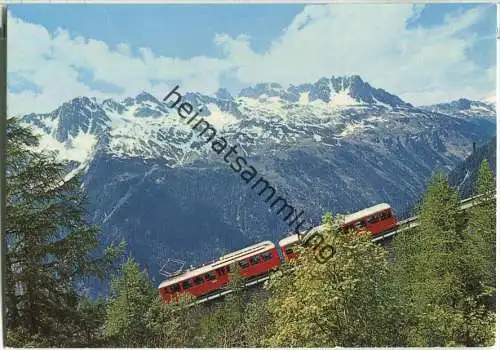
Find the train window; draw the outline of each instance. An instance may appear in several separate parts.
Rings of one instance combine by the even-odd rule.
[[[226,268],[226,272],[229,273],[230,273],[231,269],[230,265],[227,265]]]
[[[256,256],[252,256],[250,259],[250,263],[251,265],[255,265],[259,263],[260,261],[259,257],[257,254]]]
[[[357,222],[354,225],[356,229],[359,229],[365,227],[366,225],[364,221],[365,220],[361,220]]]
[[[195,285],[199,285],[203,283],[204,281],[203,277],[199,276],[196,276],[194,279],[194,283]]]
[[[205,279],[211,281],[215,280],[217,278],[215,274],[216,273],[210,272],[205,274]]]
[[[368,223],[370,224],[374,224],[378,221],[378,217],[376,214],[368,218]]]
[[[243,261],[239,261],[239,266],[243,269],[248,267],[249,266],[249,262],[246,260],[241,260]]]
[[[272,258],[272,254],[270,252],[266,252],[261,255],[263,260],[266,261],[270,260]]]
[[[288,247],[285,249],[285,253],[288,255],[293,253],[293,249],[292,247]]]
[[[186,280],[182,282],[182,285],[184,290],[188,289],[192,287],[192,283],[191,280]]]
[[[176,293],[180,292],[180,285],[177,283],[172,285],[171,284],[170,289],[172,293]]]
[[[390,216],[390,214],[385,210],[379,213],[380,217],[381,220],[385,220],[389,218]]]
[[[221,268],[220,268],[216,270],[218,275],[221,276],[223,276],[225,273],[225,268],[223,267]]]

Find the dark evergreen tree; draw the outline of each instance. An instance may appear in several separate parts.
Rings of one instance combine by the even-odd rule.
[[[458,193],[450,188],[443,173],[438,172],[432,178],[419,209],[419,226],[412,232],[406,233],[394,239],[394,248],[396,261],[393,270],[394,278],[399,287],[400,295],[408,306],[407,341],[409,346],[478,346],[491,345],[493,335],[494,315],[486,310],[479,300],[489,290],[481,287],[481,276],[474,269],[477,252],[473,247],[466,231],[467,223],[467,216],[460,208]]]
[[[64,346],[68,347],[87,345],[84,340],[74,336],[83,331],[82,313],[79,307],[82,292],[76,287],[83,285],[90,276],[105,277],[123,248],[123,243],[118,247],[109,247],[103,254],[99,253],[98,229],[86,222],[86,199],[82,189],[79,175],[67,179],[67,164],[56,160],[54,154],[44,154],[32,150],[38,143],[38,139],[16,119],[10,118],[7,123],[6,183],[7,187],[6,230],[7,253],[6,258],[6,310],[8,346]]]
[[[150,280],[145,272],[141,272],[139,266],[133,258],[129,258],[122,267],[121,274],[113,279],[111,286],[111,298],[108,304],[106,312],[105,333],[112,345],[123,347],[145,347],[149,346],[149,342],[153,335],[148,328],[149,321],[147,311],[158,297],[157,291],[153,288]]]
[[[489,297],[483,300],[491,311],[495,311],[495,295],[494,291],[496,284],[496,211],[495,188],[495,180],[487,161],[483,161],[480,167],[474,193],[477,197],[474,201],[474,205],[470,210],[470,217],[468,227],[466,232],[467,246],[467,255],[469,262],[469,273],[468,286],[476,291],[476,294],[484,293],[487,289]]]
[[[78,308],[80,315],[79,320],[79,325],[75,333],[75,337],[78,339],[82,339],[81,345],[96,347],[106,347],[108,343],[105,338],[103,333],[106,311],[106,302],[103,297],[99,297],[94,300],[87,298],[82,298],[79,303]]]

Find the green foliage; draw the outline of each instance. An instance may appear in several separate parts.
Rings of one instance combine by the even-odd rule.
[[[194,298],[188,294],[185,294],[177,301],[170,304],[166,304],[158,298],[155,298],[148,310],[146,317],[148,321],[147,326],[149,332],[151,336],[146,343],[141,346],[154,347],[194,347],[198,346],[199,330],[199,322],[203,309],[198,306],[189,306],[193,303]]]
[[[122,266],[121,273],[111,282],[111,297],[107,303],[102,297],[91,301],[78,293],[90,276],[104,278],[113,270],[116,259],[125,246],[123,242],[117,247],[111,246],[99,253],[98,229],[85,222],[85,200],[78,176],[66,180],[67,164],[57,161],[53,155],[34,152],[31,148],[38,140],[16,120],[10,118],[8,125],[7,169],[6,290],[7,345],[17,347],[88,347],[92,346],[147,347],[240,347],[288,346],[305,347],[416,346],[486,346],[495,343],[495,260],[496,256],[495,179],[486,161],[481,164],[474,192],[479,196],[467,213],[461,212],[458,194],[448,186],[445,176],[439,172],[433,176],[418,211],[420,225],[393,239],[394,261],[391,265],[386,248],[372,242],[370,233],[340,234],[340,219],[327,212],[324,216],[323,244],[332,246],[336,254],[324,263],[318,263],[315,256],[319,252],[303,247],[298,249],[299,258],[282,266],[271,278],[265,289],[246,290],[237,265],[231,266],[231,281],[225,289],[235,291],[219,301],[205,305],[193,305],[193,297],[186,295],[170,305],[162,302],[147,275],[131,257]]]
[[[392,300],[385,291],[389,276],[387,253],[382,247],[371,242],[370,235],[365,233],[344,235],[340,234],[338,219],[334,221],[331,215],[326,215],[324,219],[328,229],[324,232],[325,242],[333,247],[336,252],[332,258],[323,264],[316,262],[312,251],[304,249],[299,250],[299,258],[274,278],[271,283],[271,298],[269,304],[270,312],[274,320],[273,331],[267,342],[272,346],[330,347],[337,346],[374,346],[393,345],[392,339],[399,329],[390,326],[398,311]]]
[[[78,306],[78,310],[81,316],[79,320],[80,324],[76,330],[80,332],[77,337],[84,340],[82,345],[96,347],[105,347],[107,344],[106,340],[102,333],[104,325],[106,312],[106,302],[103,297],[99,297],[94,300],[83,298],[81,299]]]
[[[487,196],[491,198],[495,195],[495,180],[493,172],[492,172],[488,163],[485,159],[481,163],[479,170],[478,177],[474,191],[474,195],[483,195]]]
[[[492,289],[485,277],[488,269],[483,251],[484,242],[480,235],[474,234],[467,230],[467,216],[460,209],[458,194],[448,186],[445,176],[438,171],[432,178],[419,210],[419,225],[413,232],[396,237],[394,244],[396,262],[393,268],[395,290],[399,290],[400,303],[406,306],[408,311],[407,322],[407,342],[409,346],[478,346],[491,345],[494,314],[487,310],[484,301],[492,294]]]
[[[244,346],[256,348],[259,347],[265,347],[267,343],[266,342],[273,328],[273,324],[274,320],[268,308],[268,296],[266,291],[261,292],[248,298],[245,309],[245,316],[243,322],[243,330],[245,341]]]
[[[147,310],[158,296],[157,291],[153,288],[149,279],[145,272],[141,272],[138,264],[130,257],[122,267],[121,275],[113,279],[111,286],[111,298],[108,304],[106,312],[105,333],[108,338],[114,343],[119,346],[126,347],[136,347],[145,346],[148,342],[152,335],[147,327],[149,320],[147,316]]]
[[[85,320],[88,316],[88,309],[81,309],[82,298],[76,289],[91,276],[103,278],[112,270],[114,261],[123,249],[123,244],[118,247],[111,247],[103,254],[99,253],[98,229],[85,221],[86,209],[86,199],[82,190],[79,175],[67,180],[67,164],[56,160],[54,155],[34,152],[31,148],[39,142],[29,129],[22,127],[17,119],[10,118],[7,122],[7,147],[6,170],[7,197],[6,220],[6,294],[5,298],[8,340],[14,346],[84,346],[89,337],[80,338],[74,335],[89,334],[95,331]]]
[[[201,318],[200,323],[200,346],[217,347],[229,347],[244,346],[245,342],[245,330],[244,326],[245,304],[243,289],[245,283],[244,279],[240,277],[240,270],[239,265],[235,264],[231,266],[230,281],[225,288],[227,290],[232,290],[233,292],[224,297],[223,303],[217,304],[212,312],[205,313]]]
[[[495,295],[494,290],[496,286],[496,219],[495,180],[493,175],[487,162],[483,161],[480,168],[474,193],[480,197],[475,200],[474,206],[470,211],[470,216],[466,232],[467,248],[466,252],[469,262],[469,288],[475,288],[475,294],[479,294],[489,289],[492,290],[488,297],[484,296],[483,301],[491,311],[495,311]]]
[[[243,346],[244,340],[243,328],[244,304],[240,295],[231,294],[225,298],[224,302],[216,306],[215,310],[202,316],[200,323],[200,335],[202,346],[211,347],[232,347]]]

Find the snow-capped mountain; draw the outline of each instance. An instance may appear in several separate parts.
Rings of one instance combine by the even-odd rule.
[[[235,97],[223,88],[212,96],[185,91],[180,86],[178,90],[222,136],[252,163],[258,171],[297,207],[303,208],[312,222],[316,224],[324,211],[349,212],[380,202],[388,202],[401,212],[424,190],[427,179],[436,168],[451,169],[472,151],[472,142],[481,142],[495,134],[495,107],[481,102],[464,100],[427,107],[416,107],[385,91],[371,86],[358,76],[323,78],[314,83],[285,87],[272,83],[263,83],[244,89]],[[276,239],[289,229],[218,155],[205,145],[187,124],[158,97],[144,92],[133,98],[117,101],[80,97],[66,103],[51,113],[25,115],[23,120],[41,134],[41,148],[58,150],[60,157],[77,162],[85,172],[84,183],[92,203],[91,213],[94,222],[101,225],[107,241],[124,237],[138,260],[156,273],[166,257],[180,258],[196,263],[217,255],[221,249],[235,249],[259,239]]]
[[[358,136],[371,129],[376,130],[388,128],[392,131],[410,131],[412,126],[416,132],[432,115],[428,111],[456,116],[495,117],[494,105],[462,99],[448,103],[416,108],[382,89],[374,89],[358,76],[323,78],[314,83],[291,86],[286,89],[275,83],[260,84],[242,90],[236,99],[227,90],[221,89],[213,97],[185,91],[185,98],[203,109],[200,114],[220,132],[256,152],[262,147],[267,148],[269,144],[294,147],[304,143],[315,142],[327,145],[334,145],[344,138]],[[81,162],[91,158],[99,139],[105,138],[106,151],[117,156],[153,159],[164,158],[170,167],[181,166],[207,155],[200,150],[197,137],[193,135],[191,127],[181,122],[175,113],[170,117],[170,109],[164,102],[144,91],[136,97],[119,102],[108,99],[98,103],[95,98],[78,97],[47,114],[28,114],[22,119],[41,134],[41,148],[59,150],[61,158]],[[412,122],[405,128],[400,122],[411,115]],[[394,123],[398,124],[399,128],[391,129]]]
[[[496,110],[495,103],[490,99],[483,101],[474,101],[463,98],[457,100],[446,103],[436,104],[437,105],[424,106],[423,108],[434,112],[448,114],[448,115],[459,116],[467,118],[478,116],[483,116],[487,115],[496,116]]]

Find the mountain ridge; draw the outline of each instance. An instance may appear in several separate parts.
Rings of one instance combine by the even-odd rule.
[[[452,103],[447,106],[415,107],[396,96],[351,77],[340,79],[334,77],[286,88],[270,84],[256,85],[241,96],[234,97],[226,90],[220,90],[213,96],[179,90],[185,98],[205,111],[199,115],[214,125],[218,133],[238,148],[277,191],[306,212],[311,224],[318,224],[324,211],[348,213],[382,202],[389,202],[397,211],[405,208],[415,200],[425,188],[427,180],[436,168],[450,170],[470,153],[473,141],[479,143],[494,135],[496,121],[494,108],[470,103],[468,108]],[[73,171],[84,170],[83,184],[90,200],[90,219],[103,229],[103,244],[125,238],[139,263],[157,272],[167,257],[180,258],[193,265],[217,256],[225,249],[236,249],[259,240],[269,239],[275,242],[288,228],[253,191],[248,190],[223,160],[215,154],[161,99],[145,92],[119,102],[82,97],[74,99],[50,113],[25,115],[23,120],[41,134],[41,148],[58,150],[61,157],[79,164]]]

